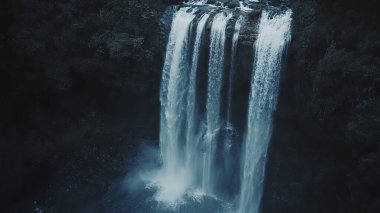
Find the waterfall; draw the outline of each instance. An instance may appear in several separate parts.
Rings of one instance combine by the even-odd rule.
[[[236,174],[234,174],[236,157],[234,156],[232,146],[234,141],[237,137],[237,131],[232,121],[232,97],[234,82],[236,59],[237,48],[239,37],[241,27],[244,21],[243,15],[239,15],[235,23],[232,39],[230,58],[229,56],[230,63],[228,73],[228,77],[227,81],[225,81],[227,89],[226,111],[226,119],[224,127],[223,144],[223,150],[222,159],[219,159],[220,163],[223,167],[220,170],[218,182],[220,182],[221,185],[230,184]],[[224,189],[222,190],[218,190],[226,194],[230,193],[237,190],[233,189]]]
[[[291,14],[290,10],[280,13],[274,13],[270,11],[264,10],[260,21],[257,40],[255,46],[255,59],[249,101],[247,132],[245,144],[244,157],[242,162],[243,170],[239,208],[239,212],[244,213],[255,213],[259,212],[260,203],[263,191],[266,158],[268,145],[271,137],[273,112],[276,110],[280,73],[283,55],[290,38]]]
[[[199,129],[199,120],[197,120],[198,116],[196,112],[197,108],[196,89],[196,83],[199,57],[202,40],[202,36],[208,19],[210,15],[207,13],[203,14],[197,26],[196,30],[196,34],[194,43],[192,60],[189,80],[189,84],[187,96],[187,109],[186,107],[187,115],[186,142],[186,166],[187,170],[191,171],[191,175],[194,179],[200,172],[197,166],[201,163],[197,160],[199,159],[199,154],[197,151],[200,141],[200,136],[197,130]]]
[[[291,10],[284,11],[268,8],[263,10],[260,20],[246,14],[252,10],[232,10],[225,8],[215,9],[215,6],[201,5],[206,1],[189,1],[188,4],[175,8],[170,30],[163,69],[160,93],[161,110],[160,115],[160,148],[163,166],[149,180],[149,187],[155,185],[154,199],[160,203],[186,203],[186,199],[194,204],[194,200],[199,202],[203,199],[228,200],[229,211],[236,210],[242,213],[258,213],[263,188],[266,154],[271,135],[273,113],[276,107],[282,60],[286,46],[290,39]],[[233,102],[234,89],[247,88],[251,86],[248,106],[244,104],[248,109],[247,116],[247,127],[244,141],[232,136],[235,131],[244,132],[244,119],[240,124],[241,112],[237,113],[236,109],[242,110],[242,104]],[[241,53],[237,59],[238,46],[254,40],[258,35],[254,45],[254,55]],[[254,57],[252,80],[250,81],[245,76],[252,68],[239,63],[239,71],[236,65],[240,60],[252,60]],[[255,27],[242,28],[251,23],[258,23],[257,33]],[[207,209],[199,212],[213,212],[217,209]],[[234,79],[247,79],[236,83]],[[241,160],[241,169],[237,160]],[[239,43],[240,38],[245,39]],[[240,143],[243,147],[240,151]]]
[[[163,162],[163,176],[160,180],[160,186],[161,190],[157,196],[157,200],[166,200],[171,201],[184,194],[188,184],[188,175],[184,169],[183,148],[181,141],[185,140],[183,129],[185,125],[185,119],[187,84],[187,74],[189,71],[189,52],[190,38],[189,34],[190,26],[195,17],[195,9],[185,7],[178,10],[174,17],[169,38],[162,77],[160,98],[161,104],[160,143],[161,154]]]
[[[221,108],[221,93],[222,81],[224,66],[224,57],[226,34],[225,32],[228,20],[233,17],[231,13],[219,12],[221,13],[216,14],[213,20],[210,37],[210,51],[208,73],[208,86],[206,108],[206,132],[204,142],[205,151],[203,161],[203,165],[202,188],[205,193],[213,193],[213,181],[214,161],[218,139],[218,135],[221,125],[220,106]]]
[[[232,140],[232,135],[234,131],[234,127],[233,127],[231,119],[232,103],[232,96],[233,88],[234,74],[236,62],[236,54],[238,41],[240,32],[241,26],[243,22],[243,16],[239,16],[235,24],[234,32],[232,40],[230,65],[229,74],[228,92],[227,101],[227,111],[226,122],[226,126],[228,133],[225,144],[225,149],[229,150],[231,146]]]

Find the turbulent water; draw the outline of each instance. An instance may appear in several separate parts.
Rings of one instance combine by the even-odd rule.
[[[263,11],[259,26],[258,35],[255,47],[255,60],[252,79],[251,93],[249,99],[249,105],[247,131],[244,154],[243,167],[243,180],[241,186],[241,191],[239,209],[241,213],[250,212],[254,213],[258,212],[263,190],[265,165],[267,150],[271,135],[273,113],[276,107],[277,101],[280,73],[282,62],[283,54],[290,37],[291,11],[287,11],[281,14],[272,14],[268,11]]]
[[[204,1],[194,1],[175,10],[171,26],[163,69],[160,95],[161,107],[160,130],[160,148],[162,167],[151,173],[147,187],[156,189],[153,196],[156,202],[172,206],[174,212],[230,212],[255,213],[259,211],[264,181],[266,154],[271,135],[273,113],[276,108],[281,67],[286,46],[290,39],[291,11],[269,8],[262,10],[261,20],[257,20],[257,39],[252,46],[254,54],[245,56],[244,60],[251,60],[253,65],[250,91],[246,91],[249,101],[246,118],[247,124],[246,129],[235,130],[234,107],[234,88],[239,87],[241,82],[235,82],[237,69],[237,64],[242,60],[238,56],[240,36],[242,29],[251,24],[249,20],[249,10],[236,11],[202,6]],[[234,131],[239,131],[246,137],[232,137]],[[179,211],[178,205],[185,208]],[[238,162],[241,158],[241,169]],[[161,212],[156,209],[151,212]],[[196,209],[195,206],[204,206]]]

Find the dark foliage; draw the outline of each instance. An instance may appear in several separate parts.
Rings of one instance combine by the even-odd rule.
[[[296,1],[291,1],[294,14],[293,38],[288,53],[287,67],[283,75],[281,92],[277,115],[276,126],[272,143],[268,172],[269,177],[267,183],[268,192],[263,208],[269,212],[380,212],[380,172],[379,168],[380,158],[379,140],[380,118],[379,106],[380,102],[379,92],[380,64],[380,28],[377,26],[380,20],[376,7],[376,1]]]
[[[18,1],[2,1],[0,8],[0,97],[0,142],[1,167],[0,212],[30,212],[39,210],[51,212],[75,212],[102,196],[115,178],[121,177],[127,170],[128,166],[133,160],[140,141],[157,139],[158,111],[158,92],[164,44],[159,38],[159,20],[165,6],[160,2],[149,0],[115,1],[91,0],[53,1],[47,0],[22,0]]]

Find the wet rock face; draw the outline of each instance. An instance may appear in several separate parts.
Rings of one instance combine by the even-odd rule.
[[[237,0],[227,0],[223,2],[225,6],[226,5],[228,8],[232,8],[239,7],[239,1]]]
[[[239,1],[237,0],[209,0],[205,3],[210,4],[216,5],[220,6],[223,5],[229,8],[232,8],[239,7]]]

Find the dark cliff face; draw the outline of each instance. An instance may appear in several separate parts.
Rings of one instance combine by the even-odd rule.
[[[168,1],[143,0],[51,1],[22,0],[1,2],[0,11],[0,141],[1,167],[0,212],[29,212],[39,208],[44,211],[78,212],[104,195],[114,180],[123,177],[135,160],[138,147],[142,143],[157,145],[159,116],[159,88],[165,40],[160,31],[164,24],[159,21],[163,15]],[[289,1],[294,13],[293,39],[289,47],[286,66],[282,76],[280,97],[273,136],[268,158],[266,191],[262,208],[266,212],[378,212],[380,204],[379,144],[380,46],[379,16],[376,10],[375,1],[295,1]],[[248,36],[242,43],[252,45]],[[238,66],[248,67],[248,62],[244,62]]]

